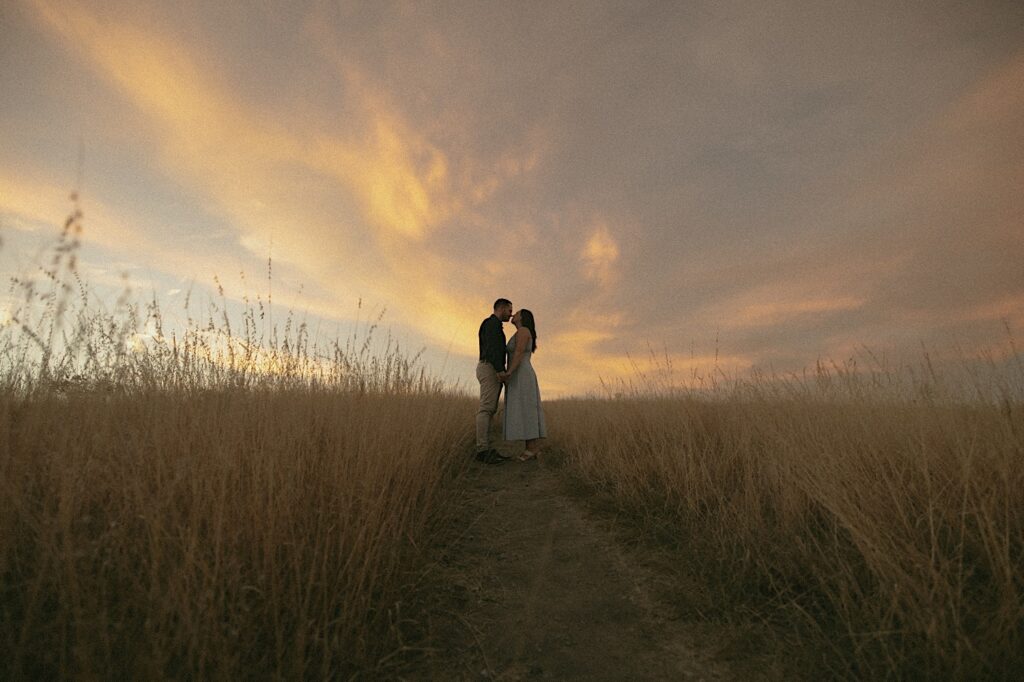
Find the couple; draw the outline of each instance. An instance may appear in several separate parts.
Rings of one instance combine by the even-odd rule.
[[[512,458],[490,446],[489,433],[492,418],[496,411],[502,383],[505,387],[504,440],[526,440],[526,449],[518,459],[524,461],[538,458],[541,439],[547,437],[537,378],[531,363],[531,355],[537,348],[535,323],[531,310],[521,309],[513,315],[512,302],[500,297],[494,304],[492,315],[483,321],[478,332],[479,344],[479,361],[476,372],[480,387],[480,404],[476,419],[476,456],[479,461],[496,464]],[[502,323],[509,321],[518,329],[506,346]]]

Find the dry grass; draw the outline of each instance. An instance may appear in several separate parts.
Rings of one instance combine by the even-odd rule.
[[[678,558],[703,577],[722,618],[752,611],[788,634],[779,654],[797,674],[864,678],[1013,678],[1024,665],[1024,408],[1019,396],[1024,377],[995,373],[968,404],[942,393],[942,381],[920,382],[920,371],[905,381],[892,372],[882,377],[821,367],[810,379],[740,381],[709,392],[674,395],[657,387],[627,391],[617,398],[564,401],[548,405],[553,439],[566,451],[569,470],[613,501],[652,536],[679,549]]]
[[[12,290],[21,303],[0,341],[0,677],[235,678],[241,677],[342,678],[358,673],[386,674],[410,653],[402,635],[415,626],[402,600],[418,569],[418,551],[443,520],[445,490],[464,465],[472,406],[468,399],[444,388],[391,343],[375,347],[369,337],[317,346],[291,317],[283,329],[258,336],[264,301],[246,307],[238,334],[232,332],[225,302],[213,303],[182,331],[164,335],[162,314],[154,302],[142,310],[126,297],[109,313],[94,305],[74,266],[80,215],[72,214],[42,279],[17,279]]]
[[[0,459],[0,608],[4,677],[125,674],[135,678],[277,675],[289,678],[323,677],[370,668],[400,645],[394,628],[415,552],[435,523],[442,490],[462,458],[468,408],[461,400],[427,395],[366,395],[305,391],[235,391],[82,395],[71,398],[0,399],[0,438],[5,453]]]

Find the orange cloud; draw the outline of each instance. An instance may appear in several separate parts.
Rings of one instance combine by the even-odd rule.
[[[824,298],[812,296],[808,298],[786,301],[771,301],[746,305],[740,308],[730,318],[731,326],[746,327],[776,324],[801,315],[816,314],[855,310],[864,306],[866,300],[851,296],[840,296],[833,298]]]
[[[452,185],[447,157],[397,114],[351,64],[340,72],[357,112],[347,134],[324,131],[307,121],[274,122],[247,108],[199,64],[207,60],[192,46],[181,45],[122,20],[102,21],[78,4],[35,0],[33,4],[44,26],[71,49],[77,51],[154,123],[162,159],[168,170],[211,201],[239,232],[241,244],[259,254],[273,239],[274,260],[295,265],[336,291],[378,297],[404,322],[440,344],[447,343],[457,329],[459,354],[476,355],[473,337],[478,320],[457,297],[447,291],[437,274],[459,270],[443,254],[431,253],[421,242],[466,204]],[[344,197],[351,197],[359,214],[344,211]],[[520,172],[535,159],[508,167],[507,173]],[[341,206],[332,216],[325,208],[324,201]],[[429,305],[429,319],[422,312]]]
[[[606,225],[600,224],[593,230],[582,251],[581,258],[584,264],[584,272],[587,277],[604,285],[609,285],[615,280],[617,273],[615,266],[619,259],[620,253],[618,244],[612,236]]]
[[[976,306],[966,311],[962,318],[966,321],[994,321],[998,320],[1005,321],[1013,331],[1024,331],[1024,293],[1005,296],[995,301]]]
[[[447,158],[437,147],[431,144],[385,104],[384,98],[373,91],[353,66],[345,64],[341,71],[348,92],[358,100],[366,128],[357,140],[340,139],[334,136],[322,136],[317,139],[307,160],[310,166],[340,181],[360,198],[366,217],[386,235],[394,235],[403,239],[419,240],[458,210],[459,202],[452,194]]]
[[[1024,98],[1024,49],[1002,66],[967,89],[960,98],[943,113],[936,124],[953,130],[964,130],[997,125],[1020,123],[1021,102]]]
[[[32,232],[41,224],[56,232],[63,220],[73,209],[70,199],[70,189],[32,178],[0,177],[0,211],[9,215],[13,221],[11,227]],[[122,220],[112,209],[93,197],[82,198],[81,207],[85,215],[83,226],[85,238],[109,248],[134,248],[151,246],[143,236],[127,227],[131,222]]]
[[[349,84],[360,99],[366,126],[350,139],[311,132],[303,136],[301,122],[276,123],[263,120],[258,113],[246,110],[218,83],[197,65],[205,60],[192,49],[166,40],[161,36],[122,22],[99,22],[94,16],[75,4],[55,5],[39,0],[34,5],[48,27],[80,51],[136,105],[162,127],[165,162],[192,179],[193,184],[204,189],[245,227],[255,222],[294,223],[283,210],[268,221],[250,211],[257,196],[267,208],[287,203],[282,181],[293,163],[340,181],[358,199],[372,225],[405,238],[419,238],[452,212],[446,202],[447,162],[442,154],[423,140],[371,95],[353,69],[348,71]]]

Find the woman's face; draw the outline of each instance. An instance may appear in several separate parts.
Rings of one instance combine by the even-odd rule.
[[[513,314],[513,315],[511,319],[512,323],[517,326],[520,324],[521,316],[520,312],[518,311]]]

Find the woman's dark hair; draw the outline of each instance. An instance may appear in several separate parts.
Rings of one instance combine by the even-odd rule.
[[[537,344],[536,340],[537,336],[533,314],[530,310],[524,309],[519,310],[521,324],[531,331],[532,337],[532,352],[536,352]]]

